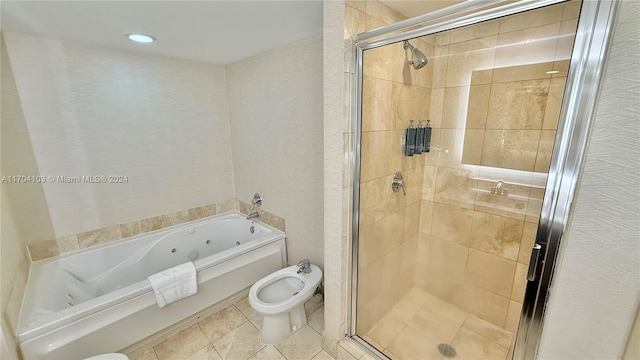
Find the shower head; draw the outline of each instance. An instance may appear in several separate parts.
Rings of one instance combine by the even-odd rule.
[[[409,61],[410,65],[411,63],[415,69],[420,69],[425,66],[428,62],[428,60],[426,56],[419,50],[413,46],[407,41],[409,40],[405,40],[403,46],[405,50],[405,52],[408,48],[411,52],[412,56],[410,60]]]

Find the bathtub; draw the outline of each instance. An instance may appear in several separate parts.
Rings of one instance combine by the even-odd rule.
[[[79,359],[96,354],[119,351],[195,314],[219,303],[245,289],[264,276],[286,265],[285,233],[257,221],[249,220],[241,213],[226,213],[144,234],[84,250],[32,263],[18,326],[18,342],[25,359]],[[198,293],[161,308],[157,306],[152,288],[146,279],[149,275],[192,260],[197,270]]]

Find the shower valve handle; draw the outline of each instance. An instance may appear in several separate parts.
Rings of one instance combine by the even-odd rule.
[[[396,172],[392,181],[392,191],[397,192],[402,188],[404,194],[406,197],[406,185],[404,182],[401,172]]]

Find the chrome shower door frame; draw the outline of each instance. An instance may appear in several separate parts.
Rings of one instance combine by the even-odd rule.
[[[535,359],[541,336],[545,306],[552,282],[555,262],[571,215],[573,201],[588,143],[589,134],[594,118],[610,42],[617,5],[616,0],[583,0],[555,140],[535,244],[540,249],[538,261],[533,263],[530,270],[532,281],[528,281],[514,349],[514,359]],[[551,5],[566,2],[566,0],[525,0],[500,6],[505,0],[469,1],[357,35],[351,44],[355,59],[355,72],[352,77],[352,151],[353,206],[351,214],[351,242],[349,246],[349,260],[347,326],[347,336],[378,356],[384,358],[383,354],[356,335],[357,285],[360,197],[360,166],[361,146],[363,51],[402,41]]]

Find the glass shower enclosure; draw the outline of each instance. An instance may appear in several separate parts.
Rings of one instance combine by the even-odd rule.
[[[548,214],[544,214],[540,232],[545,192],[554,182],[558,167],[551,166],[559,128],[563,127],[562,101],[571,80],[570,67],[582,1],[553,2],[529,8],[508,7],[507,11],[479,12],[476,18],[465,15],[458,24],[453,20],[427,22],[423,29],[415,28],[401,34],[401,24],[383,39],[384,31],[373,31],[368,45],[363,46],[357,62],[357,112],[355,128],[356,168],[354,172],[353,263],[351,335],[363,340],[370,347],[392,359],[438,359],[450,357],[504,359],[512,357],[527,287],[541,270],[537,268],[538,253]],[[363,14],[367,22],[372,14]],[[532,311],[527,304],[524,313]]]

